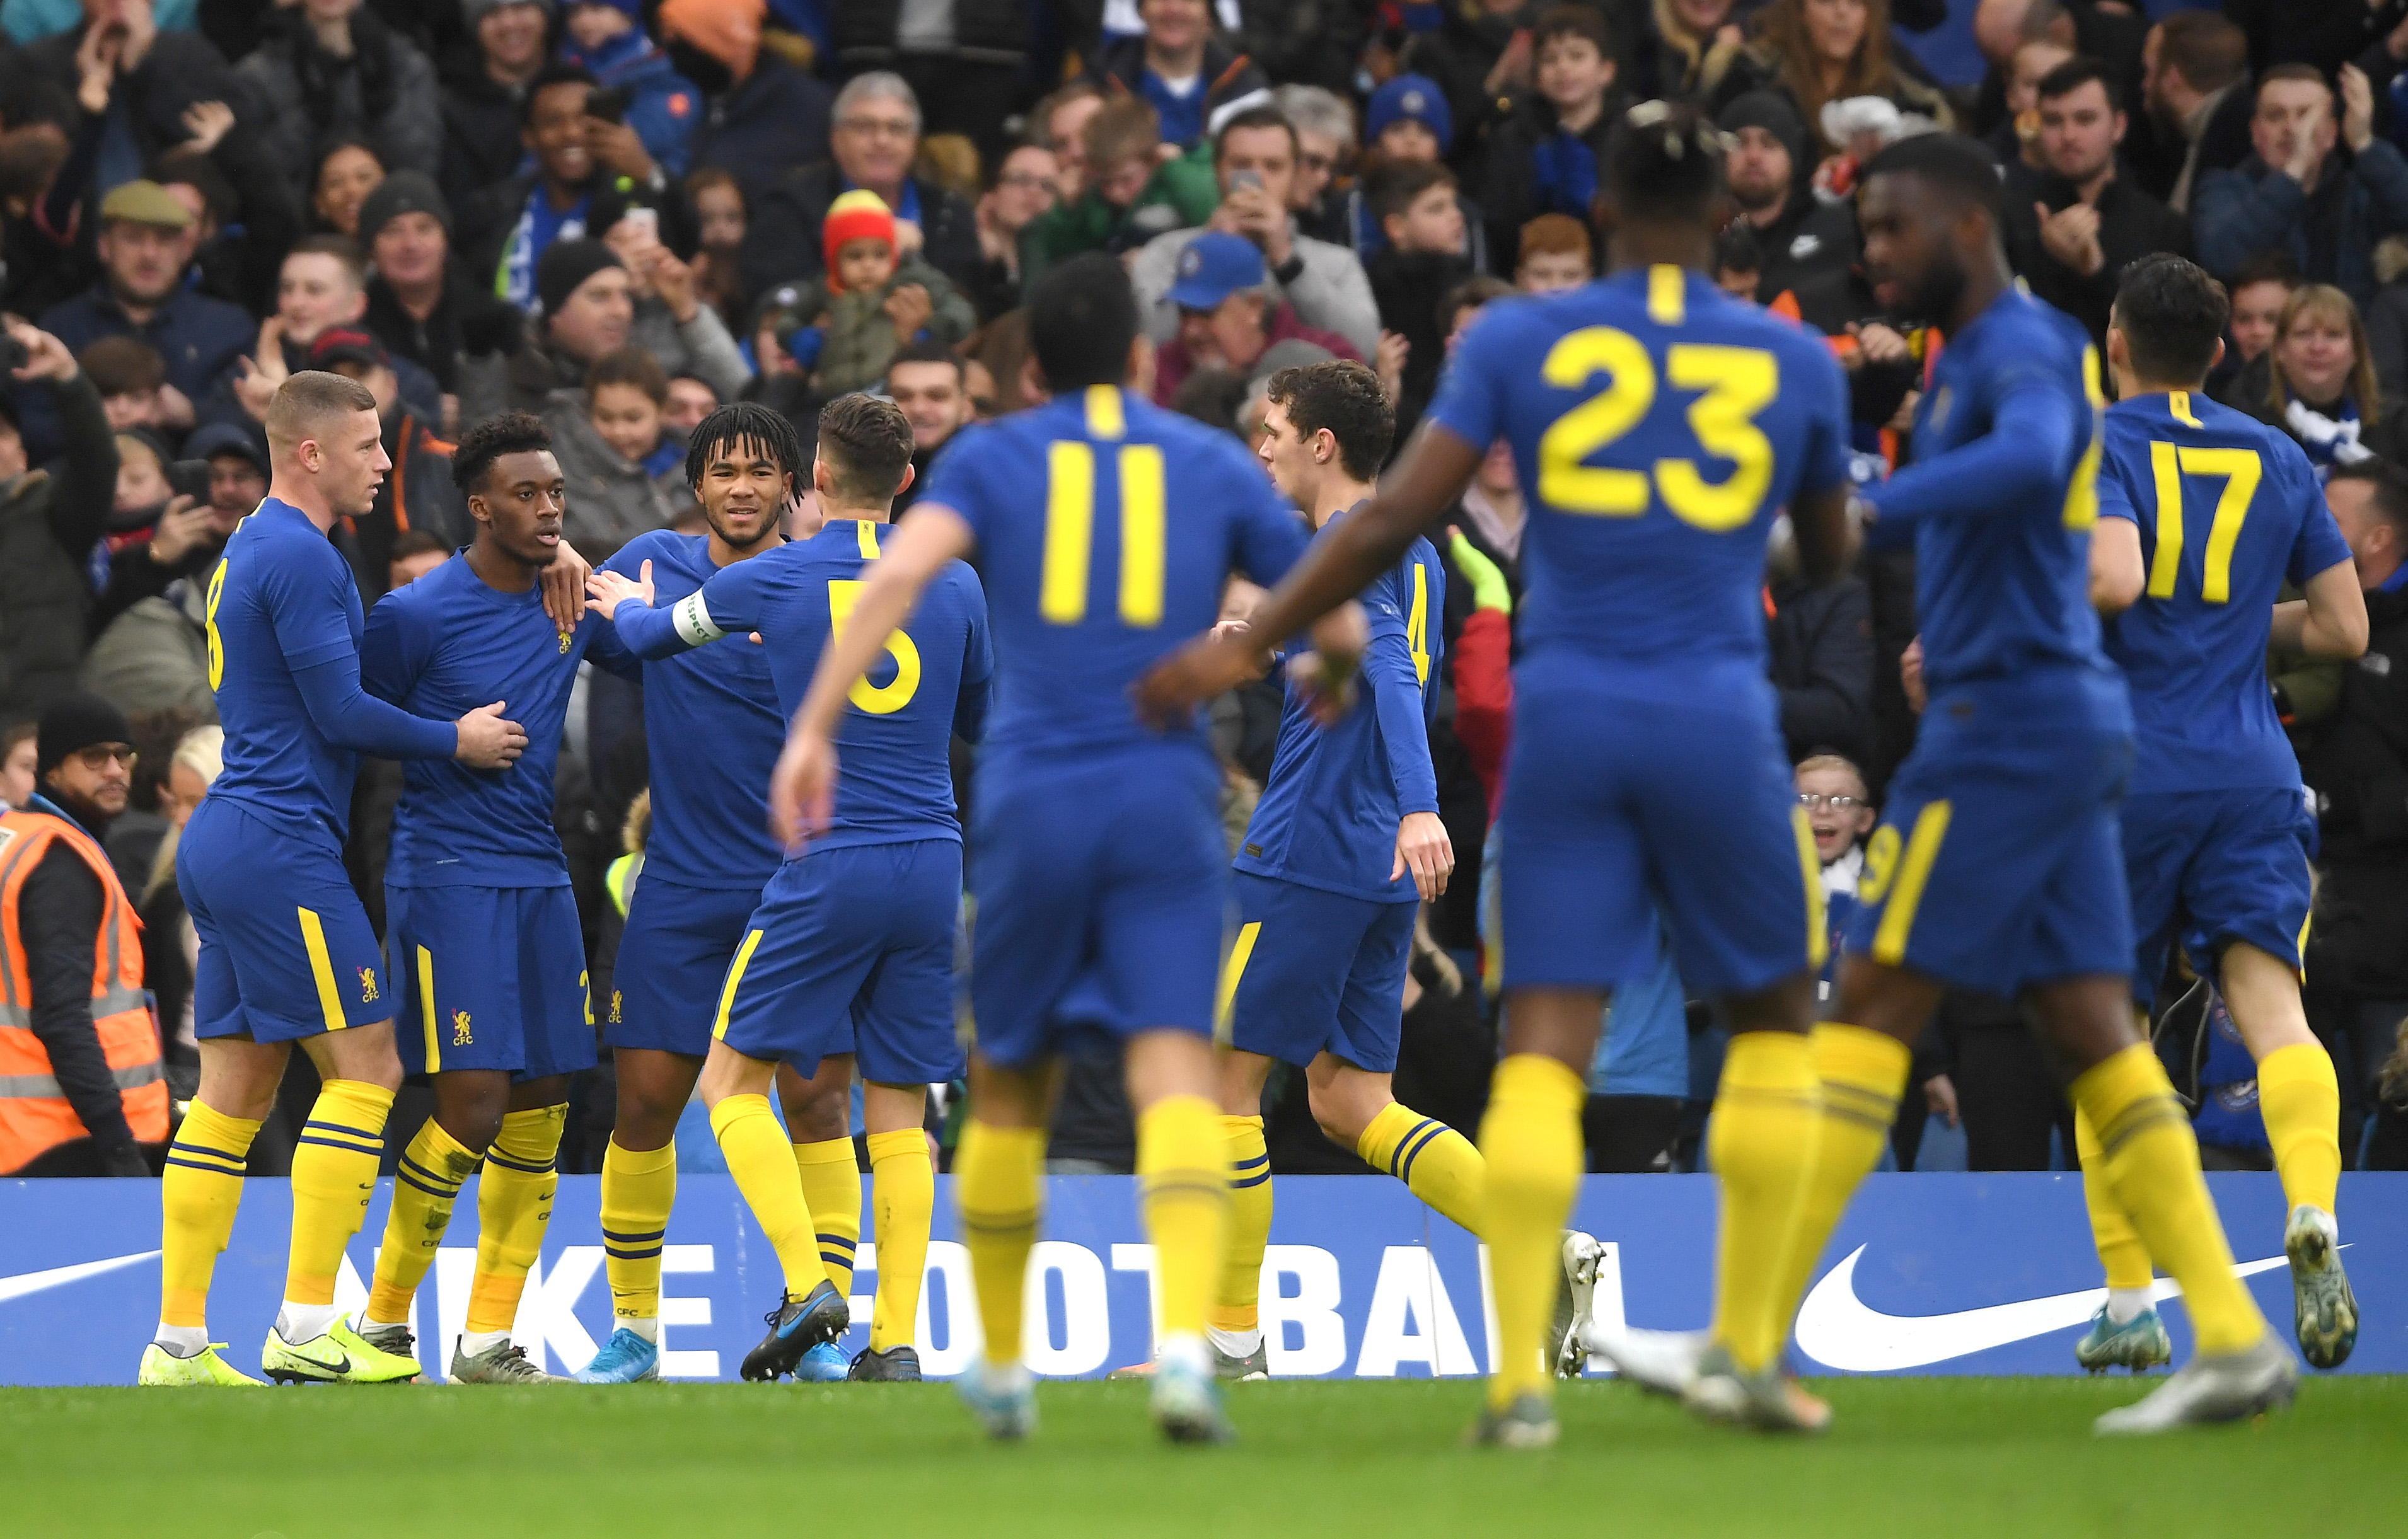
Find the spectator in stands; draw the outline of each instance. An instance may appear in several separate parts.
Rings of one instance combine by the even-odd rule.
[[[359,227],[376,273],[367,282],[364,322],[396,360],[426,370],[435,379],[445,402],[438,428],[448,435],[457,432],[460,360],[466,351],[490,353],[506,349],[523,324],[520,312],[476,279],[452,249],[452,211],[433,180],[421,173],[401,170],[379,184],[363,205]]]
[[[1450,538],[1437,545],[1447,566],[1444,632],[1449,658],[1454,659],[1455,643],[1477,606],[1477,578],[1485,576],[1459,555],[1454,541],[1459,536],[1478,558],[1495,567],[1506,590],[1508,617],[1519,613],[1522,593],[1519,555],[1527,516],[1511,443],[1500,437],[1483,459],[1445,522]]]
[[[1140,97],[1156,108],[1165,142],[1184,149],[1219,135],[1224,124],[1237,113],[1269,104],[1269,83],[1260,67],[1214,35],[1210,0],[1138,0],[1137,10],[1145,29],[1142,36],[1107,43],[1098,53],[1089,74],[1109,92]]]
[[[427,58],[360,0],[300,0],[277,10],[267,37],[235,67],[235,74],[263,112],[266,148],[297,192],[316,161],[315,149],[335,139],[356,136],[371,147],[383,169],[437,170],[442,149],[440,110],[435,73]]]
[[[234,108],[222,103],[203,103],[188,113],[194,136],[150,162],[147,172],[195,217],[193,283],[202,292],[256,312],[272,307],[281,258],[302,232],[301,207],[254,133],[236,130]]]
[[[97,391],[81,373],[64,342],[13,317],[0,317],[9,340],[25,349],[26,363],[10,372],[15,384],[47,380],[56,392],[65,450],[62,464],[34,469],[13,416],[0,401],[0,722],[32,720],[72,686],[92,593],[86,561],[105,527],[119,470],[117,447]]]
[[[355,237],[360,209],[368,192],[384,178],[385,167],[375,152],[364,140],[346,137],[324,147],[307,179],[310,193],[309,208],[318,231]]]
[[[175,744],[156,803],[168,826],[152,857],[145,882],[130,890],[143,925],[144,983],[154,998],[171,1092],[178,1100],[190,1100],[198,1090],[198,1058],[192,1007],[192,981],[197,960],[198,937],[183,904],[173,866],[182,828],[222,770],[223,731],[213,723],[192,727]]]
[[[2229,325],[2232,351],[2243,366],[2257,360],[2272,343],[2278,330],[2282,311],[2300,281],[2287,258],[2277,253],[2247,263],[2232,276],[2230,291],[2231,315]]]
[[[910,422],[913,436],[913,479],[895,500],[895,512],[899,517],[926,481],[939,453],[956,433],[973,419],[968,374],[963,358],[950,347],[932,341],[917,341],[899,349],[884,372],[884,391]]]
[[[591,75],[576,65],[548,64],[528,85],[522,99],[520,141],[532,155],[532,168],[475,191],[461,210],[463,239],[470,245],[470,267],[482,283],[489,273],[495,293],[531,313],[537,301],[536,268],[553,242],[597,238],[616,223],[630,201],[595,159],[586,130],[588,102],[595,87]]]
[[[396,537],[393,549],[389,574],[391,590],[406,586],[432,570],[452,555],[453,549],[439,537],[423,531],[411,530]]]
[[[0,733],[0,810],[27,805],[36,789],[35,773],[37,757],[37,721],[20,721]]]
[[[1756,293],[1762,304],[1818,275],[1848,269],[1856,258],[1860,240],[1851,202],[1826,203],[1816,197],[1805,179],[1810,172],[1808,128],[1789,98],[1781,93],[1761,90],[1734,98],[1718,114],[1717,125],[1733,138],[1725,164],[1730,197],[1756,234],[1763,261]]]
[[[2051,72],[2039,86],[2042,154],[2046,172],[2032,201],[2011,200],[2004,210],[2006,247],[2012,264],[2035,294],[2081,321],[2103,354],[2108,316],[2122,274],[2131,262],[2155,251],[2186,252],[2188,232],[2181,217],[2118,175],[2117,150],[2128,123],[2101,62],[2077,57]]]
[[[1184,245],[1178,257],[1177,278],[1166,296],[1180,317],[1178,334],[1157,355],[1154,400],[1168,406],[1189,374],[1198,368],[1222,368],[1246,376],[1272,345],[1292,338],[1312,343],[1335,356],[1363,361],[1347,337],[1306,324],[1270,279],[1262,251],[1243,236],[1209,230]]]
[[[1485,176],[1480,185],[1489,223],[1487,243],[1492,263],[1508,269],[1519,262],[1514,241],[1520,227],[1540,213],[1557,212],[1586,220],[1598,188],[1598,171],[1613,117],[1614,45],[1601,13],[1585,6],[1559,5],[1541,14],[1532,29],[1536,93],[1517,99],[1513,113],[1489,135]]]
[[[1076,198],[1058,204],[1025,226],[1020,244],[1021,292],[1026,293],[1052,265],[1092,249],[1125,255],[1168,232],[1199,226],[1213,215],[1222,194],[1211,169],[1190,156],[1163,154],[1155,110],[1143,100],[1126,97],[1107,103],[1086,116],[1080,155],[1083,190]]]
[[[1713,100],[1731,64],[1745,48],[1744,33],[1737,23],[1738,0],[1654,0],[1646,7],[1630,7],[1639,30],[1630,46],[1631,68],[1627,87],[1637,99]]]
[[[838,197],[823,225],[824,277],[801,291],[792,305],[791,321],[779,327],[781,345],[796,362],[813,372],[816,387],[824,399],[866,389],[883,377],[886,365],[899,349],[923,335],[950,345],[966,339],[976,320],[970,306],[941,274],[921,262],[899,257],[896,218],[873,193],[862,189]]]
[[[2363,310],[2378,382],[2386,400],[2408,401],[2408,235],[2395,235],[2377,244],[2372,259],[2377,282],[2382,285]],[[2235,275],[2235,312],[2238,324],[2240,277]]]
[[[1743,219],[1733,219],[1716,235],[1709,270],[1715,283],[1725,293],[1753,305],[1758,303],[1757,292],[1764,264],[1763,247],[1752,225]]]
[[[2041,80],[2057,67],[2077,57],[2071,48],[2049,36],[2022,43],[2014,51],[2006,70],[2005,93],[2006,117],[1985,136],[1985,142],[2007,169],[2009,197],[2020,199],[2025,178],[2046,174],[2042,153],[2039,88]]]
[[[1273,91],[1273,107],[1292,124],[1297,139],[1297,167],[1290,188],[1289,204],[1301,233],[1315,239],[1342,244],[1351,243],[1350,200],[1340,180],[1355,149],[1355,118],[1350,103],[1320,85],[1282,84]]]
[[[463,362],[460,392],[463,420],[476,421],[509,409],[540,412],[554,389],[581,389],[587,369],[603,355],[627,344],[636,308],[630,278],[623,261],[599,239],[555,242],[545,253],[535,276],[541,319],[527,328],[506,357],[472,356]]]
[[[206,580],[182,576],[127,606],[101,629],[83,659],[77,677],[78,687],[101,697],[130,715],[177,710],[205,720],[216,717],[214,693],[209,683],[207,630]]]
[[[620,114],[625,125],[638,135],[647,154],[671,178],[684,175],[694,131],[702,114],[699,92],[675,67],[643,30],[639,0],[570,0],[564,9],[567,35],[560,57],[588,69],[606,91],[616,93],[624,103]]]
[[[166,383],[195,406],[231,375],[255,330],[250,316],[235,306],[201,295],[184,284],[194,222],[190,209],[154,182],[136,180],[115,188],[102,203],[97,249],[105,274],[93,288],[49,309],[41,319],[42,328],[77,354],[103,336],[132,335],[146,341],[166,361]],[[29,451],[38,460],[59,449],[57,419],[38,394],[27,402]]]
[[[1436,80],[1447,99],[1455,131],[1466,153],[1458,159],[1458,171],[1473,171],[1471,148],[1484,142],[1490,131],[1511,112],[1513,98],[1531,88],[1536,47],[1526,19],[1526,0],[1473,0],[1470,4],[1440,7],[1437,27],[1414,35],[1404,54],[1403,66]]]
[[[590,368],[581,390],[555,390],[544,408],[567,491],[563,535],[588,560],[599,563],[638,534],[668,526],[690,495],[683,478],[684,444],[664,429],[660,411],[666,399],[667,378],[658,363],[640,349],[629,347],[603,355]]]
[[[337,235],[313,235],[297,242],[282,265],[276,313],[262,325],[253,353],[238,362],[239,373],[201,406],[204,420],[247,423],[261,433],[276,390],[291,373],[307,368],[310,347],[327,329],[359,326],[368,304],[358,249],[348,238]],[[440,421],[443,412],[441,389],[430,372],[405,361],[394,364],[400,393],[424,421]]]
[[[82,60],[92,58],[108,68],[106,108],[96,113],[107,124],[102,149],[71,192],[86,209],[124,182],[134,168],[189,138],[186,114],[201,102],[231,103],[240,99],[235,78],[220,50],[197,31],[159,27],[151,0],[84,0],[80,24],[29,45],[23,51],[20,80],[46,82],[73,96],[83,80]],[[83,50],[87,36],[95,30],[102,36],[89,54]]]
[[[1369,358],[1379,345],[1379,312],[1367,276],[1353,250],[1303,236],[1288,207],[1298,143],[1293,127],[1266,106],[1229,116],[1214,141],[1213,164],[1222,198],[1204,229],[1177,230],[1150,241],[1129,269],[1139,301],[1148,316],[1148,330],[1159,345],[1177,334],[1179,317],[1165,296],[1184,271],[1184,249],[1207,231],[1241,236],[1258,249],[1276,292],[1303,327],[1339,334],[1350,346],[1344,356]]]
[[[1921,114],[1945,130],[1955,127],[1955,114],[1937,87],[1910,72],[1890,48],[1890,0],[1772,0],[1753,18],[1754,41],[1733,63],[1713,102],[1716,108],[1746,92],[1769,88],[1786,93],[1813,135],[1818,156],[1842,153],[1847,147],[1832,138],[1823,123],[1824,107],[1832,103],[1869,95],[1887,99],[1901,111]]]
[[[2273,340],[2258,359],[2241,371],[2225,397],[2225,403],[2282,429],[2300,444],[2321,474],[2380,455],[2398,463],[2408,454],[2408,408],[2386,408],[2376,377],[2370,341],[2360,315],[2346,294],[2330,285],[2310,284],[2296,290],[2283,306]]]
[[[2312,67],[2286,64],[2270,70],[2259,83],[2251,128],[2254,152],[2235,169],[2205,171],[2198,179],[2192,209],[2195,242],[2201,265],[2227,277],[2251,258],[2273,249],[2286,250],[2307,282],[2336,285],[2357,301],[2370,298],[2375,287],[2371,250],[2384,235],[2408,228],[2408,158],[2373,133],[2372,92],[2365,76],[2353,66],[2343,69],[2339,122],[2335,121],[2336,94]],[[2347,146],[2351,158],[2345,162],[2335,152],[2336,138]]]
[[[690,162],[694,167],[716,167],[731,173],[750,200],[794,167],[818,164],[829,154],[831,109],[828,90],[816,79],[761,49],[760,29],[766,11],[765,0],[664,0],[657,14],[657,28],[671,64],[704,93],[709,109],[693,140]]]
[[[669,376],[666,397],[662,413],[664,425],[680,434],[690,435],[706,416],[724,403],[709,381],[693,373],[677,373]]]
[[[1398,379],[1387,392],[1393,405],[1396,441],[1404,442],[1430,399],[1444,358],[1445,334],[1438,328],[1437,311],[1442,299],[1473,274],[1462,253],[1466,226],[1452,170],[1434,161],[1405,160],[1385,164],[1370,174],[1369,204],[1383,229],[1383,246],[1370,260],[1367,271],[1382,318],[1383,352],[1400,337],[1406,349]]]
[[[461,14],[472,35],[441,60],[441,115],[444,135],[439,182],[452,204],[465,209],[478,192],[514,175],[524,154],[521,135],[526,90],[546,64],[547,34],[554,0],[461,0]]]
[[[1515,287],[1524,292],[1536,294],[1571,291],[1592,280],[1595,275],[1593,247],[1585,222],[1562,214],[1544,214],[1527,222],[1519,233],[1520,262],[1515,274]]]
[[[692,266],[678,257],[659,236],[657,220],[630,214],[609,228],[603,239],[628,269],[634,313],[628,342],[650,352],[666,371],[691,371],[707,378],[724,398],[738,395],[751,378],[751,370],[718,311],[703,302]]]
[[[2408,479],[2395,463],[2364,460],[2335,469],[2325,486],[2329,506],[2353,555],[2365,595],[2370,629],[2367,651],[2356,665],[2344,669],[2337,705],[2302,744],[2301,774],[2315,795],[2320,827],[2320,876],[2307,963],[2312,979],[2340,1001],[2339,1034],[2351,1049],[2336,1056],[2360,1118],[2372,1108],[2372,1085],[2394,1045],[2395,1029],[2408,1011],[2408,753],[2399,729],[2408,719]]]
[[[1780,725],[1793,763],[1819,750],[1835,750],[1856,761],[1869,750],[1871,740],[1875,657],[1870,593],[1864,579],[1851,573],[1822,586],[1808,582],[1799,575],[1794,541],[1777,542],[1768,558],[1764,596],[1770,675],[1779,698]]]
[[[1383,86],[1370,99],[1365,129],[1371,147],[1365,159],[1364,182],[1350,201],[1353,207],[1351,244],[1367,265],[1386,242],[1381,218],[1370,208],[1367,190],[1369,178],[1383,166],[1412,162],[1440,163],[1452,149],[1452,125],[1445,98],[1426,77],[1400,76]],[[1475,272],[1487,269],[1485,215],[1457,184],[1455,199],[1465,232],[1458,252]]]
[[[2168,16],[2151,28],[2143,47],[2143,101],[2160,146],[2174,152],[2162,157],[2159,180],[2150,188],[2178,212],[2187,212],[2202,174],[2236,166],[2251,152],[2253,96],[2246,84],[2247,47],[2243,31],[2223,16],[2205,10],[2181,10]],[[2153,179],[2143,171],[2144,186]]]
[[[1022,92],[1033,34],[1029,0],[916,0],[911,4],[853,4],[830,7],[828,48],[839,78],[880,67],[897,70],[930,110],[929,135],[963,135],[973,140],[984,164],[999,161],[1009,148],[1004,122],[1025,101]]]
[[[346,551],[366,604],[382,595],[394,541],[404,531],[423,528],[457,545],[468,543],[474,528],[450,474],[451,444],[437,434],[435,421],[401,392],[393,361],[383,347],[366,332],[344,325],[321,333],[308,354],[307,366],[344,375],[364,384],[375,399],[381,421],[383,449],[393,463],[367,514],[344,524]]]
[[[1039,144],[1022,144],[1011,148],[995,165],[992,177],[976,207],[975,221],[982,259],[968,292],[980,318],[985,321],[1018,306],[1022,294],[1021,247],[1023,233],[1053,208],[1058,170],[1053,151]]]
[[[1029,113],[1032,141],[1044,145],[1054,154],[1056,166],[1055,199],[1057,206],[1077,201],[1086,188],[1086,167],[1083,146],[1086,124],[1106,103],[1104,92],[1091,81],[1080,80],[1069,83],[1042,99]]]
[[[113,336],[96,341],[77,359],[79,366],[100,392],[113,432],[140,427],[167,435],[178,435],[192,423],[188,403],[182,422],[171,421],[166,397],[165,364],[154,348],[134,336]]]
[[[744,301],[740,252],[748,220],[747,205],[741,189],[729,172],[715,167],[700,169],[684,179],[684,191],[698,246],[692,262],[697,293],[732,327],[741,323]]]
[[[756,192],[745,238],[744,273],[752,293],[792,279],[815,278],[824,269],[820,231],[831,207],[841,194],[859,189],[874,192],[895,213],[900,254],[913,254],[960,286],[972,285],[982,259],[974,211],[961,196],[912,174],[923,121],[917,98],[898,75],[877,70],[853,78],[837,95],[830,145],[834,161],[796,169]]]

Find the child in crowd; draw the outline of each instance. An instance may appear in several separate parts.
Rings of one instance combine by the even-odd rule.
[[[1856,906],[1858,882],[1864,862],[1863,842],[1875,826],[1876,813],[1863,774],[1852,761],[1836,753],[1817,753],[1800,762],[1794,769],[1798,794],[1808,821],[1821,868],[1831,940],[1828,963],[1819,989],[1828,1000],[1841,950],[1840,939]]]
[[[1386,241],[1366,266],[1383,328],[1402,337],[1407,348],[1397,399],[1397,442],[1403,442],[1429,400],[1445,355],[1445,334],[1439,329],[1438,310],[1446,294],[1472,275],[1469,263],[1461,255],[1466,226],[1456,197],[1454,173],[1438,162],[1407,160],[1382,164],[1368,176],[1367,195]]]
[[[1743,218],[1732,220],[1715,239],[1713,259],[1713,278],[1717,286],[1732,297],[1755,304],[1764,266],[1763,245],[1753,224]]]
[[[621,104],[614,128],[632,132],[653,161],[671,178],[682,175],[703,103],[701,92],[682,77],[643,29],[638,0],[570,0],[562,7],[567,35],[561,46],[562,60],[589,69],[602,87],[618,94]]]
[[[107,336],[89,345],[79,358],[78,363],[101,394],[111,429],[122,433],[137,427],[163,434],[171,430],[166,392],[165,361],[156,349],[136,336]],[[187,404],[183,413],[188,426],[192,411]]]
[[[669,382],[658,361],[643,349],[627,347],[602,355],[588,370],[584,389],[553,391],[545,409],[568,494],[564,534],[581,553],[597,562],[638,534],[670,526],[691,495],[682,473],[685,450],[682,438],[664,430],[662,415]]]
[[[1220,188],[1208,153],[1166,157],[1154,109],[1140,99],[1122,98],[1108,102],[1088,119],[1082,135],[1084,188],[1075,200],[1061,202],[1023,228],[1020,255],[1023,290],[1025,293],[1051,265],[1093,249],[1129,252],[1161,233],[1204,224],[1220,202]]]
[[[947,278],[917,258],[898,259],[894,216],[876,193],[856,189],[833,202],[823,227],[825,277],[799,296],[794,315],[811,318],[805,326],[783,333],[781,340],[797,363],[815,372],[818,390],[827,397],[869,388],[881,380],[896,349],[922,335],[958,345],[976,323],[973,309]]]
[[[1535,96],[1490,135],[1487,175],[1481,187],[1490,220],[1489,249],[1497,264],[1518,263],[1517,236],[1521,226],[1538,214],[1553,211],[1586,221],[1597,194],[1608,135],[1614,121],[1615,49],[1605,19],[1596,8],[1562,4],[1541,13],[1532,27]]]
[[[744,293],[739,256],[748,223],[748,211],[741,189],[728,171],[709,166],[694,173],[685,183],[700,244],[692,264],[697,296],[718,310],[733,330],[740,324]]]
[[[1357,255],[1368,264],[1389,240],[1383,220],[1372,205],[1370,191],[1383,167],[1411,163],[1440,164],[1452,150],[1452,115],[1443,93],[1427,77],[1408,74],[1391,79],[1372,95],[1365,119],[1367,139],[1363,177],[1351,195],[1353,230]],[[1487,271],[1486,243],[1481,208],[1456,186],[1451,195],[1463,227],[1456,249],[1474,271]]]
[[[1592,245],[1586,223],[1563,213],[1540,214],[1522,227],[1520,234],[1520,257],[1515,275],[1515,286],[1526,294],[1542,294],[1576,289],[1592,280],[1595,275]]]

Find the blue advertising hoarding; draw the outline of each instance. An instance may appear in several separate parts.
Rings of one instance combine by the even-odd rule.
[[[2077,1176],[1919,1174],[1872,1176],[1834,1239],[1799,1318],[1798,1350],[1808,1372],[2030,1375],[2075,1373],[2071,1345],[2102,1297]],[[1281,1178],[1261,1293],[1272,1375],[1375,1377],[1484,1373],[1492,1360],[1494,1322],[1483,1247],[1391,1180],[1334,1176]],[[0,1181],[0,1384],[130,1383],[157,1308],[158,1186],[143,1181]],[[1028,1297],[1025,1339],[1031,1367],[1046,1376],[1093,1376],[1150,1355],[1154,1266],[1127,1177],[1053,1177]],[[731,1380],[781,1290],[775,1257],[727,1176],[687,1176],[667,1233],[662,1307],[666,1377]],[[1656,1329],[1701,1327],[1710,1316],[1714,1190],[1707,1176],[1590,1176],[1573,1219],[1607,1246],[1596,1304],[1601,1318]],[[610,1331],[610,1305],[598,1236],[598,1179],[564,1177],[542,1259],[526,1290],[514,1334],[552,1372],[579,1368]],[[2366,1324],[2348,1372],[2408,1372],[2408,1174],[2345,1175],[2340,1202],[2348,1264]],[[251,1368],[280,1293],[290,1199],[283,1181],[251,1182],[231,1246],[217,1266],[210,1326],[237,1365]],[[947,1178],[941,1178],[916,1344],[930,1376],[952,1375],[974,1360],[979,1335]],[[2265,1310],[2288,1334],[2290,1292],[2281,1253],[2283,1194],[2272,1175],[2210,1176],[2241,1268]],[[440,1378],[466,1312],[475,1253],[474,1185],[418,1298],[420,1353],[430,1378]],[[337,1302],[362,1304],[390,1193],[387,1182],[344,1262]],[[847,1353],[866,1345],[876,1277],[873,1236],[864,1234]],[[2165,1309],[2178,1359],[2189,1349],[2179,1299]]]

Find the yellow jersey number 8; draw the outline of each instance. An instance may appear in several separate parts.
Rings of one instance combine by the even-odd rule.
[[[1638,425],[1655,402],[1659,383],[1653,359],[1640,340],[1615,328],[1589,326],[1564,335],[1548,350],[1541,377],[1555,389],[1578,389],[1601,373],[1610,379],[1605,389],[1551,423],[1539,442],[1539,494],[1551,507],[1571,514],[1635,518],[1647,512],[1653,493],[1680,520],[1710,533],[1743,528],[1758,514],[1772,479],[1773,448],[1753,420],[1779,393],[1779,370],[1773,355],[1764,349],[1704,344],[1674,344],[1666,352],[1665,377],[1674,388],[1699,392],[1685,416],[1699,449],[1734,465],[1721,482],[1709,481],[1691,459],[1660,458],[1650,471],[1590,466],[1583,462]]]
[[[208,668],[208,681],[213,691],[222,687],[224,666],[223,646],[216,619],[227,571],[227,560],[221,558],[205,591],[205,626]]]
[[[892,714],[903,708],[913,698],[922,677],[922,662],[914,642],[899,627],[888,637],[884,648],[896,664],[895,677],[885,686],[873,686],[867,676],[854,681],[848,695],[852,704],[867,713],[877,715]],[[857,580],[831,579],[828,585],[833,634],[841,634],[854,608],[864,582]]]

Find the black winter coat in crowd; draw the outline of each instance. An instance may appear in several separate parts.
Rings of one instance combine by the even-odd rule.
[[[2397,998],[2408,993],[2408,590],[2365,593],[2371,634],[2365,654],[2344,667],[2339,704],[2301,752],[2302,776],[2316,798],[2320,822],[2322,880],[2317,893],[2309,967],[2320,985],[2364,995]]]
[[[86,617],[93,596],[86,561],[113,504],[120,458],[100,396],[89,379],[80,373],[55,390],[66,444],[65,459],[57,465],[33,468],[0,489],[0,726],[36,720],[52,701],[73,689],[86,634]]]
[[[2187,256],[2190,248],[2188,221],[2119,173],[2103,186],[2095,205],[2100,218],[2098,239],[2103,261],[2096,273],[2085,275],[2061,261],[2043,245],[2035,202],[2044,203],[2052,212],[2061,212],[2079,199],[2071,183],[2054,176],[2041,179],[2036,199],[2011,195],[2004,209],[2006,245],[2012,266],[2026,278],[2031,292],[2081,321],[2103,355],[2109,312],[2125,269],[2142,257],[2161,250]]]

